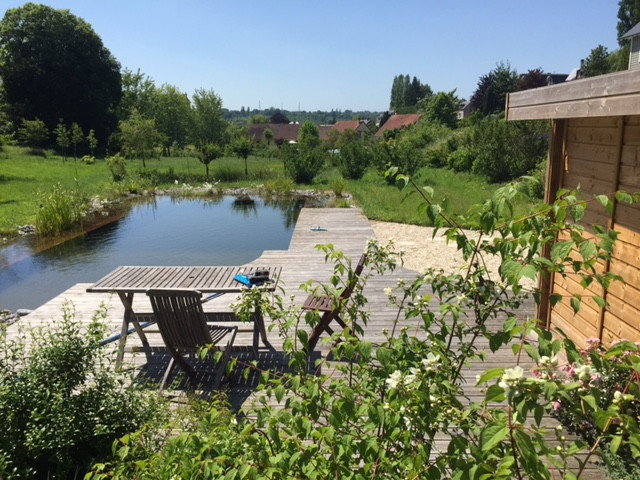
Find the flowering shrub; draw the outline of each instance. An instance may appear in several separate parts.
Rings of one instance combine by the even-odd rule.
[[[253,403],[236,423],[218,421],[229,416],[218,403],[212,405],[204,431],[196,420],[193,429],[146,449],[151,432],[125,438],[115,448],[117,454],[112,464],[100,464],[88,478],[300,478],[523,479],[580,478],[589,459],[606,445],[611,453],[627,452],[631,460],[637,456],[640,437],[637,426],[638,383],[635,379],[640,366],[631,344],[621,344],[605,351],[578,352],[570,342],[551,337],[551,333],[537,328],[535,319],[521,317],[519,308],[526,296],[520,284],[523,277],[535,278],[539,272],[576,273],[588,284],[595,281],[605,287],[617,277],[595,272],[594,263],[611,255],[616,233],[597,227],[595,236],[585,239],[578,223],[587,205],[576,192],[560,192],[558,201],[523,218],[511,218],[511,201],[517,193],[515,186],[507,186],[464,218],[448,218],[440,207],[430,202],[432,191],[418,188],[425,200],[424,213],[456,243],[469,267],[455,276],[433,270],[385,291],[393,311],[391,327],[379,345],[362,339],[369,318],[364,285],[372,273],[381,274],[397,265],[392,251],[373,242],[368,245],[366,269],[362,276],[356,278],[350,260],[330,246],[323,247],[327,260],[334,263],[334,274],[326,286],[304,285],[309,290],[320,289],[337,301],[346,283],[358,282],[342,313],[347,328],[331,335],[332,355],[311,362],[307,334],[319,317],[277,297],[273,300],[252,289],[238,306],[240,315],[258,300],[282,337],[293,373],[261,372],[264,382]],[[503,347],[514,350],[513,364],[486,369],[477,377],[477,385],[485,390],[481,398],[467,398],[465,374],[468,364],[486,359],[488,349],[494,352]],[[551,430],[543,421],[544,414],[554,414],[581,428],[594,430],[591,437],[568,439],[563,426]],[[484,266],[484,255],[499,255],[502,260],[499,277],[492,277]],[[481,235],[471,239],[457,225],[476,224]],[[553,302],[569,301],[574,310],[580,309],[581,295],[566,299],[554,297]],[[402,184],[412,183],[396,171],[389,174]],[[550,245],[550,259],[540,255],[544,245]],[[602,195],[595,200],[608,207],[611,199]],[[579,260],[569,255],[574,249],[581,253]],[[535,368],[525,367],[525,360],[534,360]],[[554,242],[560,233],[570,241]],[[638,200],[621,194],[620,200]]]

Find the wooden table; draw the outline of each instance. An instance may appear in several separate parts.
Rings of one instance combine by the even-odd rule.
[[[237,274],[250,275],[257,269],[269,271],[269,277],[276,281],[263,284],[259,287],[274,292],[282,267],[266,266],[182,266],[165,267],[120,266],[88,288],[86,292],[113,292],[117,293],[124,307],[124,313],[118,348],[116,363],[117,368],[121,365],[130,323],[134,327],[144,346],[148,348],[149,344],[139,321],[142,316],[150,316],[154,314],[134,312],[133,301],[135,293],[145,293],[148,289],[167,288],[199,290],[203,293],[239,293],[247,286],[233,279]],[[257,356],[260,335],[263,344],[267,345],[266,328],[258,305],[254,314],[253,343],[254,354]]]

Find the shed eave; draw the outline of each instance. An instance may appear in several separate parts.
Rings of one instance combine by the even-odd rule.
[[[551,86],[511,93],[508,96],[506,104],[506,120],[531,120],[634,115],[640,114],[640,71],[625,71],[616,73],[582,79]]]

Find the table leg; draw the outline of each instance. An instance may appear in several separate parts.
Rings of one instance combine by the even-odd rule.
[[[133,310],[133,306],[132,306],[134,294],[132,291],[131,293],[117,292],[124,307],[124,313],[116,360],[116,368],[120,367],[122,363],[124,355],[124,350],[126,343],[126,338],[128,334],[129,323],[132,323],[144,347],[149,347],[148,341],[139,323],[136,319]]]

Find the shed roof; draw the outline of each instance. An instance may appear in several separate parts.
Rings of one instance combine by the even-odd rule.
[[[640,23],[638,23],[622,36],[623,39],[630,38],[634,36],[640,35]]]
[[[507,95],[506,116],[507,120],[526,120],[595,117],[637,115],[640,110],[640,74],[636,71],[626,71],[616,73],[581,79],[570,82],[518,92],[511,93]]]

